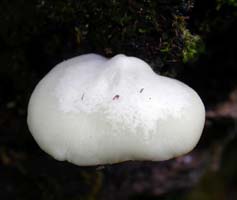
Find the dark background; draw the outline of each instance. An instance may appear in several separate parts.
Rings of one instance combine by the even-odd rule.
[[[30,0],[1,0],[0,5],[0,200],[17,199],[21,200],[38,199],[51,200],[58,199],[76,200],[115,199],[164,199],[207,200],[237,199],[237,120],[237,0],[213,0],[205,1],[183,0],[80,0],[60,0],[56,1]],[[27,106],[31,92],[42,77],[59,62],[74,56],[93,52],[109,57],[121,53],[138,57],[148,62],[157,73],[179,79],[191,86],[198,92],[204,102],[207,112],[206,123],[202,138],[195,150],[184,156],[166,162],[129,162],[101,167],[80,167],[64,162],[58,162],[40,150],[28,130],[26,122]]]

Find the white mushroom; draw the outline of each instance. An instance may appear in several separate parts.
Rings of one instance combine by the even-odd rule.
[[[43,150],[58,160],[66,160],[78,165],[91,165],[115,163],[130,160],[150,160],[155,161],[166,160],[186,153],[192,150],[199,140],[203,129],[205,118],[205,111],[203,103],[195,91],[183,83],[176,80],[155,74],[149,65],[140,59],[123,55],[117,55],[110,59],[94,54],[87,54],[70,59],[59,64],[50,71],[37,85],[31,97],[28,108],[28,126],[34,138]]]

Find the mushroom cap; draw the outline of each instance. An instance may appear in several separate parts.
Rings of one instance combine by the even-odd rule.
[[[40,81],[34,90],[29,103],[27,120],[30,131],[41,148],[57,160],[65,160],[78,165],[89,165],[108,164],[131,160],[146,160],[157,161],[166,160],[186,153],[192,150],[198,142],[204,126],[205,116],[205,108],[198,94],[192,89],[180,81],[155,74],[147,63],[137,58],[118,55],[108,59],[95,54],[87,54],[64,61],[55,67]]]

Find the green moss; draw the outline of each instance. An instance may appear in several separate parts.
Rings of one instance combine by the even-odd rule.
[[[219,10],[220,10],[223,5],[227,5],[237,7],[237,0],[216,0],[217,2],[217,4],[216,9]]]
[[[186,19],[188,19],[183,16],[175,16],[175,17],[173,25],[175,28],[176,36],[177,34],[180,38],[180,42],[182,43],[182,47],[180,44],[181,53],[181,57],[183,62],[185,63],[196,60],[198,58],[199,54],[204,52],[205,48],[204,43],[202,39],[199,35],[195,34],[192,34],[188,28],[187,29],[187,24]],[[167,49],[169,46],[168,44]]]
[[[195,35],[191,33],[188,29],[184,28],[183,29],[183,33],[184,47],[182,52],[183,56],[183,62],[186,63],[190,61],[192,61],[196,59],[200,53],[204,52],[204,44],[200,36],[199,35]]]
[[[171,50],[171,46],[172,44],[166,41],[167,42],[163,42],[162,47],[160,50],[162,53],[169,53]]]

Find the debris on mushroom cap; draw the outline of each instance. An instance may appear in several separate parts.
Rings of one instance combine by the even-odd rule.
[[[149,65],[140,59],[123,55],[118,55],[110,59],[94,54],[87,54],[70,59],[59,64],[48,73],[39,83],[36,87],[29,102],[27,119],[29,128],[33,136],[41,148],[58,160],[66,160],[78,165],[91,165],[115,163],[130,160],[149,160],[156,161],[169,159],[191,151],[197,143],[202,133],[205,117],[205,110],[201,100],[195,91],[186,85],[176,80],[155,74]]]

